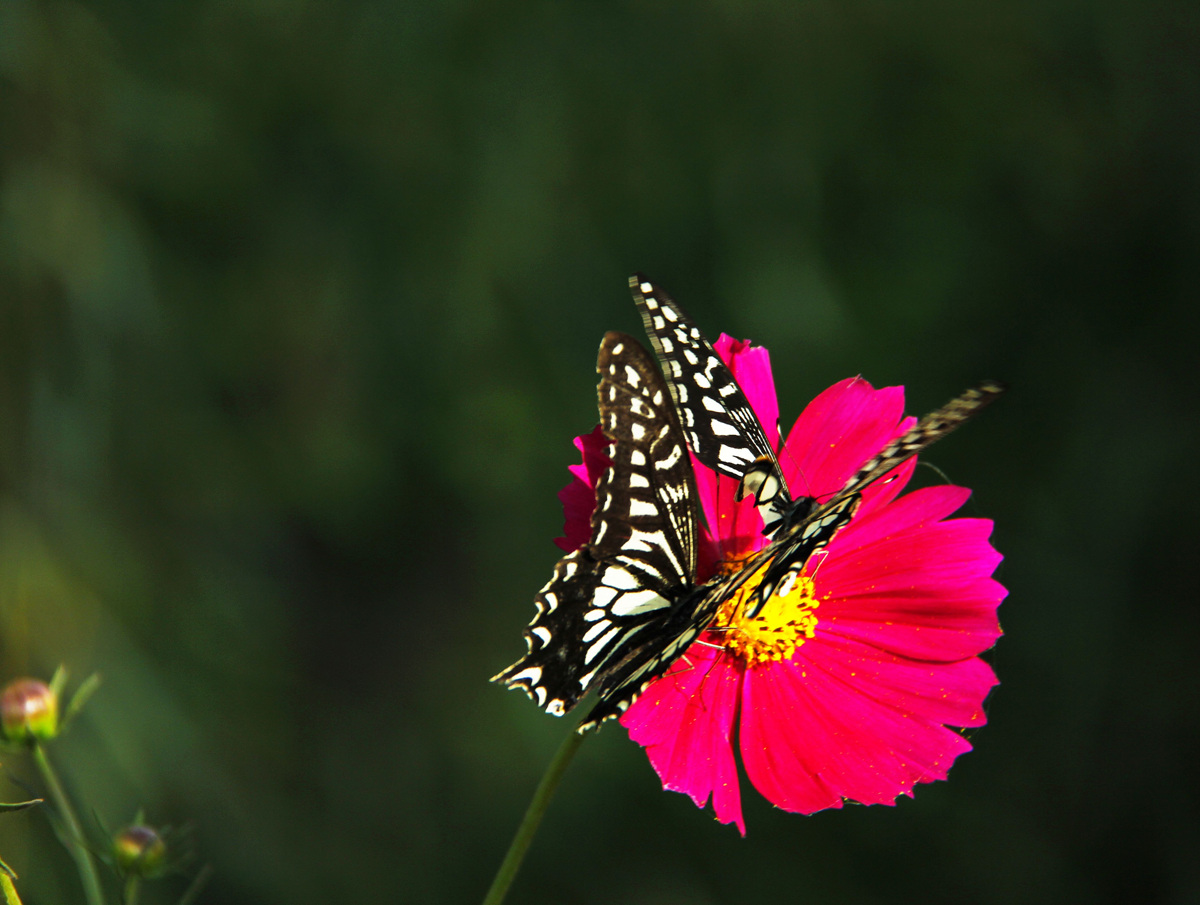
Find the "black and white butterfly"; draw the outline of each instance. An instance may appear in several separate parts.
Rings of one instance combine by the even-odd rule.
[[[683,309],[641,273],[630,277],[630,287],[679,413],[692,452],[702,464],[739,482],[736,499],[752,494],[764,524],[763,533],[774,541],[724,584],[719,596],[727,597],[753,576],[762,576],[746,615],[753,618],[774,592],[786,597],[811,555],[826,545],[853,517],[861,501],[862,490],[970,418],[1005,390],[1001,384],[988,381],[966,392],[924,418],[862,465],[841,489],[823,501],[807,496],[793,498],[768,437],[732,373]]]
[[[598,358],[598,402],[602,429],[608,439],[611,462],[598,481],[589,542],[557,562],[552,579],[536,596],[537,614],[525,632],[528,654],[491,679],[525,691],[539,706],[555,716],[569,712],[588,691],[599,697],[579,731],[624,712],[647,684],[670,666],[710,621],[720,600],[695,585],[699,511],[692,467],[672,398],[649,352],[630,336],[610,331],[602,342]]]
[[[751,579],[759,581],[746,616],[752,618],[773,594],[787,595],[807,562],[853,519],[864,488],[975,414],[1004,389],[992,382],[968,391],[922,420],[862,465],[840,490],[822,502],[810,497],[792,498],[772,446],[734,377],[687,315],[663,292],[638,275],[630,281],[666,378],[660,374],[648,352],[628,335],[607,333],[598,357],[600,423],[610,443],[611,464],[597,482],[591,541],[558,562],[551,580],[536,596],[537,615],[525,632],[528,654],[492,679],[523,690],[547,712],[562,716],[590,691],[599,699],[579,728],[580,732],[625,711],[651,681],[664,673],[709,624],[719,607]],[[702,464],[739,481],[739,496],[752,493],[771,542],[734,574],[720,574],[698,587],[695,574],[700,517],[694,477],[686,446]]]

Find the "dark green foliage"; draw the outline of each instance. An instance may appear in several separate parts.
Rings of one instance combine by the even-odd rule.
[[[1200,283],[1200,15],[1185,3],[848,2],[138,3],[0,2],[0,678],[49,674],[59,662],[106,681],[55,753],[84,809],[114,822],[142,805],[154,821],[196,824],[196,849],[217,868],[202,903],[471,902],[480,899],[538,777],[568,726],[485,681],[521,653],[534,592],[549,578],[572,437],[595,424],[595,351],[606,329],[638,330],[625,278],[642,269],[679,299],[713,339],[723,330],[770,346],[786,420],[820,389],[849,374],[908,386],[911,412],[924,412],[984,376],[1006,380],[1009,397],[929,459],[976,493],[964,514],[993,518],[1008,588],[990,721],[945,784],[918,789],[915,800],[806,818],[774,812],[746,786],[748,840],[659,788],[641,752],[614,726],[584,746],[514,888],[512,901],[659,904],[760,901],[938,903],[1193,901],[1199,896],[1196,552],[1196,288]],[[77,900],[72,871],[35,810],[0,821],[0,853],[18,872],[26,905]]]

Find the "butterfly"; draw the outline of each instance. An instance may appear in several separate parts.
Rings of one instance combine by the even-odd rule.
[[[717,592],[726,598],[753,576],[760,579],[745,616],[753,618],[774,592],[786,597],[812,554],[827,545],[855,514],[865,488],[979,412],[1005,390],[1002,384],[988,380],[919,420],[916,425],[893,440],[861,466],[838,491],[822,502],[811,496],[792,497],[773,446],[735,378],[694,322],[668,294],[639,273],[630,277],[630,287],[679,414],[693,454],[703,465],[738,481],[736,500],[752,495],[763,522],[763,534],[773,541]]]
[[[556,716],[569,712],[590,691],[598,700],[579,728],[580,733],[624,712],[653,680],[663,674],[710,623],[717,610],[751,579],[758,580],[746,616],[752,619],[773,594],[787,596],[807,562],[855,517],[863,489],[968,419],[1004,390],[1000,383],[988,382],[959,396],[886,445],[829,498],[792,497],[773,449],[738,383],[702,333],[674,301],[639,274],[630,283],[663,372],[637,340],[620,333],[606,334],[597,359],[600,424],[610,444],[611,463],[598,480],[589,542],[557,562],[552,578],[535,597],[537,613],[525,632],[527,654],[491,680],[525,691],[541,708]],[[746,562],[744,569],[697,584],[696,567],[700,514],[688,446],[703,465],[739,481],[737,498],[753,495],[770,543]]]
[[[538,613],[525,631],[528,653],[491,680],[525,691],[541,708],[554,715],[565,715],[589,691],[598,699],[579,729],[580,733],[625,711],[645,686],[669,667],[712,619],[720,600],[695,585],[699,515],[694,473],[675,405],[651,354],[634,338],[612,331],[605,336],[598,353],[598,399],[601,427],[608,440],[611,462],[597,482],[590,541],[557,562],[551,579],[534,598]]]

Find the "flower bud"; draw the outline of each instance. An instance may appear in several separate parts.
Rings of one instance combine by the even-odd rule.
[[[0,693],[0,732],[7,741],[21,743],[31,743],[36,740],[52,739],[58,733],[58,697],[43,681],[27,678],[11,681]]]
[[[113,840],[113,855],[117,866],[123,873],[146,877],[155,874],[164,866],[167,850],[166,843],[156,830],[144,825],[132,825],[118,832]]]

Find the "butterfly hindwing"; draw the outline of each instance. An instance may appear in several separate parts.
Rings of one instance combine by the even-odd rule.
[[[670,395],[649,353],[635,340],[620,333],[608,333],[598,356],[598,397],[602,429],[609,440],[611,463],[598,480],[590,541],[558,562],[550,582],[536,595],[537,614],[525,633],[529,653],[493,679],[523,690],[545,710],[558,716],[570,710],[589,689],[598,689],[600,699],[583,728],[623,711],[649,680],[662,672],[681,648],[679,638],[692,631],[684,606],[693,591],[698,526],[694,478],[685,442]]]

